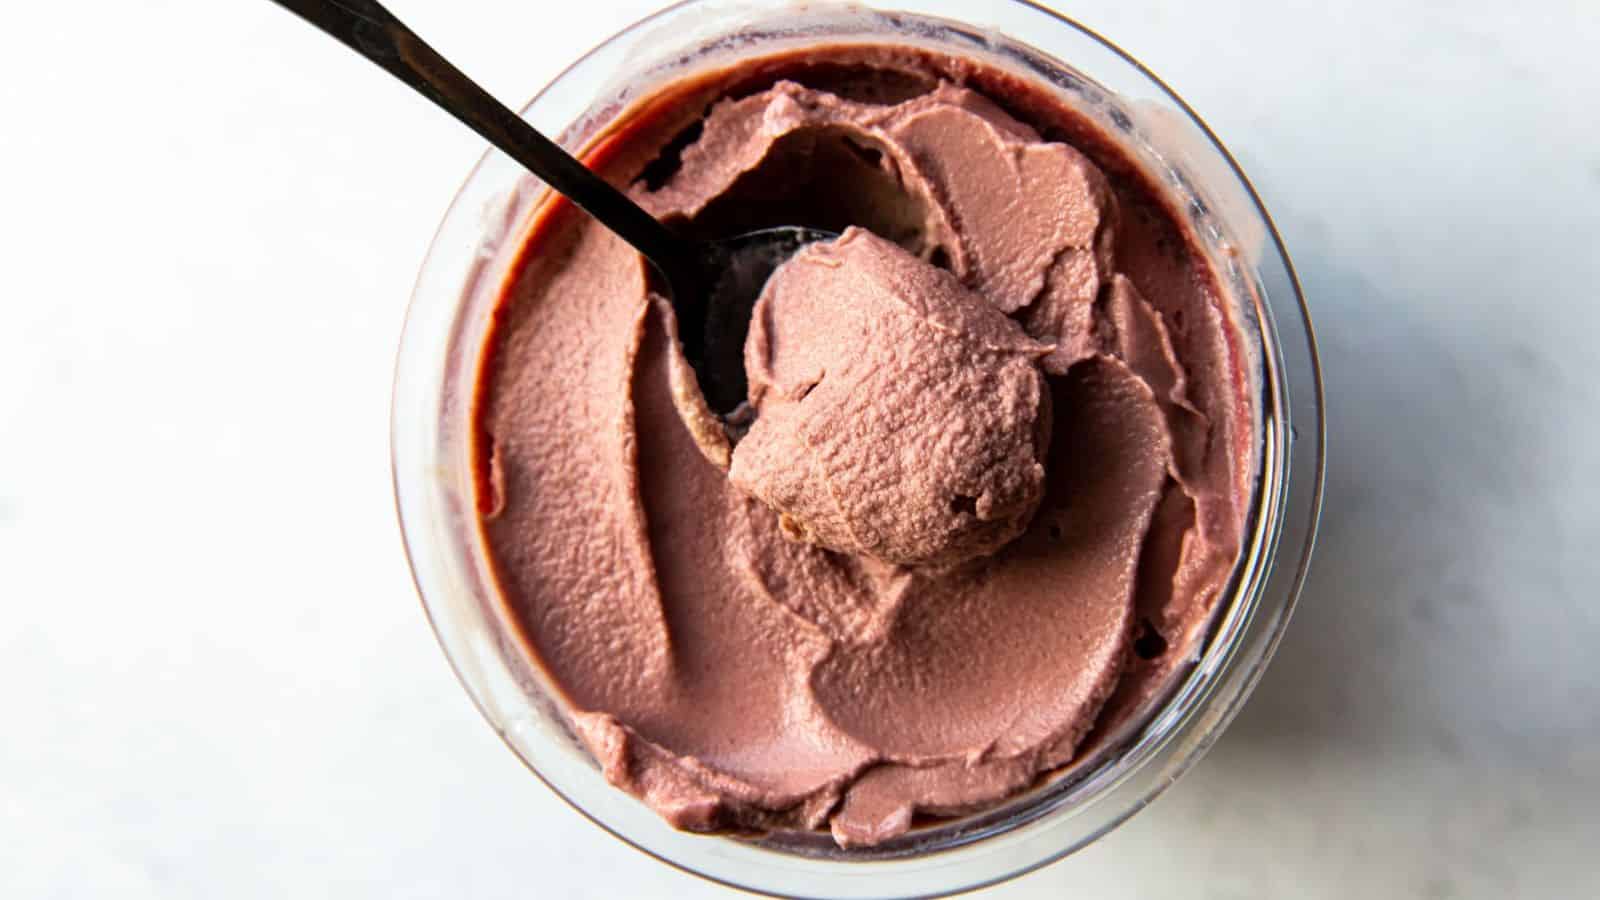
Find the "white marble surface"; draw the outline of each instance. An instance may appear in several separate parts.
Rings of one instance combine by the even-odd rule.
[[[0,891],[0,897],[717,897],[728,893],[666,869],[604,837],[527,776],[473,711],[434,645],[406,577],[388,490],[386,416],[391,360],[411,279],[440,213],[480,148],[466,133],[264,1],[25,4],[9,11],[0,34],[0,272]],[[1579,897],[1592,890],[1600,844],[1600,432],[1592,367],[1600,324],[1600,18],[1589,0],[1431,3],[1212,2],[1180,5],[1083,0],[1067,10],[1119,40],[1177,85],[1245,161],[1279,220],[1315,309],[1328,375],[1332,460],[1321,550],[1295,624],[1255,699],[1210,756],[1169,794],[1111,838],[1070,860],[993,892],[993,897]],[[585,47],[655,5],[649,0],[588,0],[551,19],[529,0],[392,0],[395,9],[504,97],[524,98]]]

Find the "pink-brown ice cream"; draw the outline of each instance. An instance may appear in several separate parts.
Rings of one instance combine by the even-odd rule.
[[[1042,497],[1049,424],[1049,390],[1036,361],[1052,348],[1028,337],[1018,325],[957,279],[870,232],[853,227],[836,241],[806,247],[773,275],[755,308],[746,350],[749,397],[757,419],[732,453],[731,483],[779,512],[779,526],[790,536],[828,549],[899,565],[949,565],[992,553],[1024,531]]]
[[[957,815],[997,803],[1104,745],[1161,693],[1199,640],[1237,555],[1251,476],[1251,414],[1236,328],[1218,282],[1169,203],[1088,119],[1011,77],[962,61],[898,47],[816,47],[676,87],[589,157],[657,215],[692,233],[723,234],[788,223],[847,233],[789,262],[764,292],[745,352],[755,419],[724,472],[679,414],[684,366],[667,311],[636,252],[561,202],[544,210],[510,272],[483,360],[475,437],[483,543],[513,627],[558,687],[575,728],[610,778],[682,828],[825,828],[844,846],[881,843],[907,830],[916,814]]]

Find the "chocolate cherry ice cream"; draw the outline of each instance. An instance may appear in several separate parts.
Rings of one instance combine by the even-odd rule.
[[[756,304],[743,354],[748,388],[738,430],[708,427],[662,286],[646,261],[614,235],[559,198],[540,206],[507,270],[478,368],[473,438],[481,543],[511,628],[557,689],[571,726],[612,782],[685,830],[825,829],[842,846],[875,845],[907,831],[919,817],[967,815],[1015,796],[1092,754],[1160,699],[1203,638],[1238,557],[1253,477],[1253,407],[1234,305],[1172,198],[1094,118],[1027,80],[977,61],[898,45],[834,44],[768,56],[668,83],[590,145],[584,160],[673,228],[702,238],[801,224],[841,235],[805,248],[773,274]]]

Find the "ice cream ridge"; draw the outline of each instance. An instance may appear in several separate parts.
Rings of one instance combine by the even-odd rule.
[[[1237,327],[1218,280],[1167,199],[1076,112],[949,60],[856,47],[814,51],[790,68],[768,61],[762,80],[701,86],[703,116],[622,136],[599,166],[659,218],[692,232],[727,233],[782,223],[828,228],[841,236],[806,247],[776,271],[756,303],[744,352],[749,428],[729,437],[699,428],[671,312],[640,256],[599,226],[559,203],[532,228],[505,284],[483,359],[475,413],[481,536],[510,624],[558,689],[573,728],[613,784],[636,795],[676,826],[696,830],[827,829],[842,847],[883,844],[925,818],[964,815],[1009,799],[1116,741],[1164,693],[1204,635],[1238,554],[1252,468],[1248,403]]]

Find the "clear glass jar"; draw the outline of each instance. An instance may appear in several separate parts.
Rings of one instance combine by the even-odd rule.
[[[1320,504],[1324,450],[1322,397],[1314,335],[1289,259],[1266,211],[1238,165],[1194,112],[1141,63],[1079,24],[1023,0],[918,0],[780,5],[719,0],[689,0],[643,20],[589,52],[534,98],[522,115],[574,151],[582,150],[660,85],[698,70],[821,40],[911,43],[977,58],[1040,81],[1117,133],[1143,163],[1189,202],[1192,225],[1233,290],[1253,350],[1252,373],[1258,388],[1258,483],[1241,559],[1199,656],[1165,701],[1113,748],[1075,767],[1068,774],[983,813],[918,829],[881,847],[841,850],[825,836],[722,837],[677,832],[637,799],[608,784],[588,753],[569,733],[546,678],[505,625],[479,543],[467,440],[477,359],[503,271],[545,189],[508,158],[491,149],[470,175],[441,223],[416,285],[399,354],[393,406],[393,466],[398,509],[415,580],[438,638],[465,689],[506,742],[549,787],[607,832],[666,863],[730,886],[776,895],[842,898],[927,896],[967,890],[1023,874],[1081,848],[1128,819],[1197,761],[1239,709],[1278,644],[1306,572]]]

